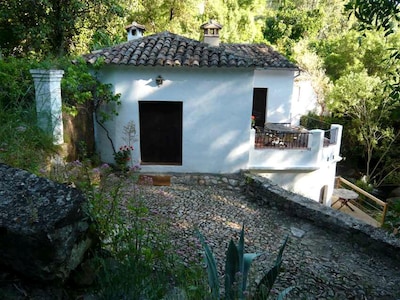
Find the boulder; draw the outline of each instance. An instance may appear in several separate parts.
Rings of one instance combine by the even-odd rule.
[[[92,246],[92,240],[89,233],[90,221],[85,212],[84,208],[86,201],[82,193],[77,189],[42,178],[23,170],[13,168],[4,164],[0,164],[0,265],[21,275],[28,279],[41,282],[58,281],[65,281],[72,270],[76,268],[82,261],[86,252]]]

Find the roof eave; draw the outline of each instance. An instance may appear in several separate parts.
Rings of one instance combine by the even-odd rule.
[[[255,70],[279,70],[296,71],[300,71],[302,70],[298,67],[256,67]]]

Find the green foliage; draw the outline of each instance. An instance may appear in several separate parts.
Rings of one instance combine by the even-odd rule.
[[[50,54],[56,56],[61,56],[73,52],[78,44],[83,33],[90,36],[100,28],[107,28],[111,21],[123,15],[123,8],[114,0],[89,1],[71,0],[62,1],[54,0],[22,1],[11,0],[1,1],[0,10],[0,47],[5,55],[31,56],[32,55],[44,57]],[[87,51],[87,47],[81,50]]]
[[[7,109],[18,109],[26,107],[31,107],[34,102],[35,92],[33,86],[33,81],[29,70],[37,67],[38,63],[34,60],[22,59],[18,59],[11,57],[3,59],[0,59],[0,107],[2,110]]]
[[[229,244],[226,256],[224,277],[225,279],[225,292],[224,299],[245,299],[249,294],[247,290],[247,283],[248,275],[252,261],[263,253],[244,253],[244,226],[243,224],[239,240],[237,245],[231,240]],[[213,254],[201,233],[197,230],[197,234],[204,250],[205,263],[207,267],[208,279],[209,286],[211,290],[212,299],[220,299],[221,297],[219,289],[219,280],[216,261]],[[268,296],[277,278],[282,262],[282,255],[288,239],[288,237],[286,237],[279,250],[277,258],[274,265],[263,277],[257,287],[254,297],[257,299],[266,299]],[[293,288],[288,288],[278,296],[279,299],[288,293]]]
[[[388,209],[387,214],[385,220],[384,228],[392,232],[395,236],[399,237],[400,235],[400,198],[395,198],[388,202]]]
[[[381,1],[371,0],[351,0],[345,5],[345,9],[351,14],[349,15],[354,14],[356,18],[360,21],[359,28],[361,30],[371,30],[373,29],[380,30],[382,29],[385,33],[385,35],[389,35],[393,33],[396,29],[400,20],[400,8],[398,0]]]
[[[372,31],[374,30],[383,32],[385,36],[394,35],[397,31],[397,38],[400,18],[400,7],[397,0],[382,1],[368,0],[349,0],[345,7],[346,11],[351,15],[355,16],[359,22],[359,27],[357,28],[361,31]],[[390,58],[387,60],[394,71],[389,71],[388,74],[389,80],[386,81],[386,85],[390,92],[390,97],[396,101],[400,100],[400,79],[399,75],[400,67],[400,54],[399,47],[395,47],[387,50],[391,52]]]
[[[105,122],[117,114],[116,108],[120,103],[120,94],[113,94],[111,85],[102,83],[97,79],[96,74],[97,70],[101,67],[102,63],[101,61],[97,62],[93,67],[93,69],[89,69],[85,61],[81,58],[73,60],[65,58],[54,61],[57,66],[65,71],[62,81],[62,87],[63,109],[67,112],[73,115],[77,114],[79,108],[83,108],[88,111],[94,113],[94,112],[98,113],[98,118],[100,122]],[[112,109],[107,112],[97,110],[102,106],[108,106]]]
[[[200,25],[206,22],[210,19],[214,19],[224,26],[220,33],[221,41],[226,42],[250,42],[261,41],[263,38],[261,29],[263,25],[262,19],[265,11],[265,2],[261,0],[233,0],[225,1],[221,0],[200,2],[195,0],[185,1],[163,0],[155,1],[138,1],[137,5],[132,9],[128,17],[129,21],[136,21],[146,26],[147,31],[150,33],[160,32],[166,30],[192,38],[197,39],[201,39]]]
[[[255,298],[258,299],[266,299],[269,295],[272,288],[279,274],[282,263],[282,258],[284,249],[288,240],[288,236],[286,236],[283,243],[280,248],[276,259],[274,265],[261,280],[257,287]],[[282,299],[295,287],[288,287],[278,295],[278,299]]]
[[[120,147],[119,150],[114,153],[114,159],[118,167],[123,170],[123,168],[124,170],[131,159],[131,151],[134,149],[132,148],[134,147],[125,145]]]
[[[320,29],[322,25],[321,22],[321,13],[319,9],[299,9],[297,2],[285,1],[271,16],[267,17],[265,22],[264,37],[267,40],[271,43],[276,45],[285,52],[286,55],[291,56],[292,54],[292,49],[295,43],[309,36],[313,37]]]
[[[344,116],[351,119],[351,130],[348,132],[357,139],[360,144],[364,149],[363,153],[365,158],[365,173],[368,182],[375,179],[376,175],[380,171],[381,163],[395,141],[399,138],[399,134],[395,134],[393,127],[390,126],[390,117],[393,110],[397,107],[398,103],[393,103],[389,97],[382,90],[380,78],[370,76],[365,72],[360,73],[351,73],[337,80],[334,88],[328,96],[328,104],[332,112],[336,113],[340,117]],[[374,165],[374,153],[380,153],[381,156]]]
[[[91,167],[90,161],[77,161],[69,163],[53,165],[48,175],[53,180],[70,183],[83,191],[88,199],[88,215],[93,222],[92,231],[98,236],[100,249],[94,253],[90,263],[96,275],[96,284],[90,287],[91,293],[96,295],[103,299],[161,299],[174,287],[178,287],[193,299],[203,299],[206,292],[202,280],[204,274],[201,266],[193,262],[183,263],[170,240],[169,223],[165,220],[152,213],[146,205],[146,183],[138,183],[138,174],[134,168],[122,174],[115,174],[110,166],[106,164],[96,168]]]
[[[71,115],[75,116],[79,110],[84,110],[94,115],[95,121],[106,133],[111,145],[114,154],[116,150],[112,139],[104,125],[105,122],[111,120],[114,116],[118,115],[118,107],[121,103],[120,98],[120,94],[114,94],[112,90],[112,85],[100,82],[97,78],[97,72],[103,63],[100,59],[90,70],[84,59],[80,58],[73,60],[64,58],[56,61],[57,67],[62,68],[65,72],[64,76],[61,83],[62,87],[63,110]]]
[[[62,89],[63,111],[72,115],[76,116],[80,110],[84,110],[90,114],[94,114],[96,120],[101,127],[105,121],[110,119],[117,114],[117,108],[120,103],[120,94],[113,94],[111,85],[102,83],[96,78],[96,72],[103,62],[99,61],[91,70],[81,58],[74,60],[68,57],[56,59],[50,58],[39,62],[33,59],[8,57],[4,59],[0,59],[0,80],[2,83],[0,86],[0,108],[10,114],[18,114],[23,113],[25,119],[28,112],[31,114],[28,129],[36,128],[35,131],[40,131],[35,126],[36,114],[34,110],[35,106],[35,91],[32,77],[29,71],[31,69],[60,69],[64,70],[64,75],[61,82]],[[8,156],[17,166],[24,166],[26,169],[29,159],[24,164],[17,158],[23,156],[15,153],[12,157]],[[8,126],[14,126],[18,127],[20,125],[11,125],[6,122],[1,127],[5,129]],[[39,133],[35,135],[38,139],[44,135]],[[110,138],[111,145],[114,151],[116,150]],[[18,117],[11,121],[19,120],[22,118]],[[31,150],[37,150],[37,147],[32,147]],[[43,157],[43,162],[47,159]],[[22,138],[23,134],[19,134]],[[45,148],[45,152],[49,153]],[[105,108],[100,110],[100,107]]]
[[[310,130],[313,129],[319,129],[328,130],[330,129],[330,125],[335,123],[338,124],[340,120],[336,117],[330,116],[321,116],[314,113],[310,113],[307,115],[305,115],[301,117],[300,121],[300,125]]]
[[[387,72],[394,68],[389,66],[383,61],[388,55],[387,48],[395,44],[394,39],[384,39],[381,33],[369,33],[364,36],[353,30],[344,33],[340,36],[327,40],[323,40],[318,43],[315,48],[318,54],[324,58],[324,64],[328,76],[334,81],[351,72],[362,72],[366,70],[368,74],[378,76],[384,78]]]
[[[306,40],[302,40],[296,44],[293,50],[293,54],[296,58],[297,64],[303,71],[303,76],[307,76],[310,81],[312,87],[315,94],[316,100],[319,106],[315,110],[321,115],[326,115],[327,111],[325,97],[326,93],[331,89],[332,83],[328,76],[326,74],[326,70],[324,69],[323,62],[322,58],[317,54],[315,50],[309,47]]]
[[[216,262],[213,254],[201,233],[197,232],[198,235],[201,243],[204,249],[204,255],[205,263],[207,267],[208,281],[209,286],[211,290],[212,299],[219,299],[220,297],[219,283],[219,279],[217,267],[217,263]]]
[[[14,167],[24,169],[36,174],[38,174],[40,170],[46,163],[48,155],[55,153],[57,149],[53,144],[52,136],[50,136],[37,127],[36,122],[36,113],[34,107],[25,105],[24,107],[14,107],[11,109],[0,109],[0,162],[5,163]]]

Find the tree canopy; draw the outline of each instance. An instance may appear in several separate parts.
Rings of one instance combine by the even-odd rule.
[[[31,1],[9,0],[0,0],[0,46],[1,50],[4,55],[15,55],[19,56],[28,54],[61,56],[73,52],[76,45],[77,37],[88,29],[92,32],[99,30],[107,26],[110,21],[117,16],[123,16],[123,9],[116,0],[101,0],[97,1],[83,0],[43,0]]]
[[[345,132],[349,140],[356,141],[362,148],[351,146],[345,151],[355,158],[361,157],[371,164],[366,171],[371,173],[376,163],[395,166],[400,162],[392,159],[394,155],[393,148],[399,146],[396,133],[400,127],[400,74],[400,33],[398,29],[400,4],[398,0],[219,0],[212,1],[202,0],[179,1],[175,0],[62,0],[37,0],[33,1],[11,0],[0,0],[0,58],[15,57],[33,58],[40,60],[67,55],[77,55],[125,41],[126,37],[125,26],[135,21],[146,26],[146,33],[150,34],[166,30],[199,40],[202,36],[200,25],[213,18],[223,25],[220,36],[222,42],[252,43],[264,42],[273,46],[299,65],[311,80],[322,114],[340,117],[346,124]],[[369,137],[360,139],[362,134],[360,126],[369,122],[381,131],[394,134],[382,134],[377,143],[368,144]],[[368,107],[364,116],[355,115],[360,107]],[[0,90],[0,94],[10,88],[14,89],[15,85],[5,84]],[[373,86],[373,90],[367,95],[363,93]],[[376,113],[383,109],[384,117]],[[360,91],[366,82],[371,84]],[[376,131],[368,131],[373,138]],[[366,122],[357,123],[362,117]],[[361,156],[359,149],[366,149]],[[350,116],[353,121],[348,123]],[[4,69],[8,68],[4,62]]]

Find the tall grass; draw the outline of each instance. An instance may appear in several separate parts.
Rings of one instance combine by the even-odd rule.
[[[7,109],[0,109],[0,162],[38,174],[41,168],[46,164],[46,160],[49,155],[56,152],[57,148],[53,145],[52,137],[41,130],[36,124],[36,113],[34,107],[24,106],[19,106]]]

